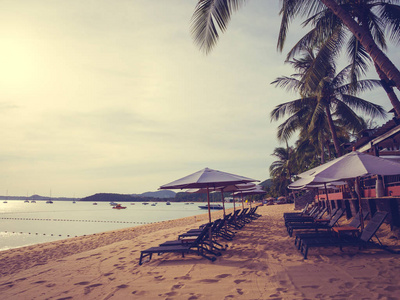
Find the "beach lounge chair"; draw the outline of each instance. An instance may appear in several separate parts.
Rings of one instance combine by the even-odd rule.
[[[290,228],[293,224],[294,225],[309,223],[313,223],[317,220],[321,220],[322,219],[326,220],[326,218],[323,218],[323,217],[327,211],[327,208],[324,208],[321,210],[316,214],[311,217],[305,217],[293,219],[289,221],[285,221],[285,225],[290,236]],[[337,209],[336,209],[332,212],[331,216],[337,212]]]
[[[252,221],[257,219],[262,216],[258,214],[257,215],[256,211],[258,208],[258,206],[254,206],[256,207],[252,207],[245,215],[244,218],[245,218],[245,222],[248,223],[252,222]]]
[[[239,208],[237,211],[236,209],[229,219],[227,220],[226,224],[228,228],[236,229],[240,229],[243,228],[236,224],[236,221],[240,212]]]
[[[309,207],[309,203],[308,202],[301,212],[287,212],[283,214],[284,218],[292,216],[298,216],[305,215]]]
[[[228,227],[236,229],[241,229],[245,226],[246,222],[245,223],[244,218],[248,210],[248,208],[246,208],[242,210],[236,210],[231,218],[228,220],[227,225]]]
[[[361,248],[373,243],[372,242],[372,238],[377,235],[375,234],[384,221],[388,214],[387,212],[376,212],[359,236],[352,236],[347,235],[339,237],[328,237],[318,238],[302,239],[301,246],[300,250],[306,260],[307,258],[309,248],[318,247],[325,247],[338,246],[342,250],[342,246],[358,246],[360,250]],[[383,247],[379,240],[378,238],[379,245]]]
[[[302,238],[303,239],[310,238],[316,238],[329,237],[333,236],[334,233],[330,230],[329,231],[301,233],[296,234],[295,242],[295,246],[300,250]],[[339,228],[344,228],[348,229],[351,228],[355,229],[359,228],[361,224],[359,215],[359,211],[353,218],[351,222]],[[369,215],[369,212],[363,212],[363,216],[364,222]]]
[[[206,244],[206,240],[208,237],[207,233],[208,233],[210,225],[206,225],[203,229],[202,233],[195,238],[191,243],[169,246],[164,246],[152,247],[142,251],[139,260],[139,265],[143,265],[143,259],[147,257],[151,260],[153,254],[156,253],[160,255],[164,253],[178,253],[182,255],[183,258],[185,254],[193,253],[201,256],[211,261],[216,261],[216,255],[221,255],[221,253],[216,253],[208,249]]]
[[[294,229],[295,230],[313,230],[317,231],[322,229],[329,230],[334,226],[336,225],[336,224],[343,215],[345,211],[342,209],[337,209],[333,214],[331,218],[329,219],[322,219],[316,220],[312,223],[293,223],[288,225],[287,228],[290,237],[291,235],[292,237]]]
[[[223,235],[222,231],[225,224],[223,219],[216,219],[212,224],[208,233],[207,232],[207,236],[209,236],[209,232],[211,232],[211,242],[210,244],[210,239],[206,240],[205,244],[207,244],[213,249],[220,251],[226,250],[227,246],[228,245],[223,245],[217,242],[216,238]],[[178,236],[178,241],[172,241],[163,243],[162,245],[171,245],[175,243],[179,244],[179,240],[197,237],[198,235],[202,233],[202,228],[199,232],[199,229],[192,229]],[[227,237],[229,235],[224,235],[224,237],[226,236]]]
[[[301,216],[291,217],[285,218],[285,224],[286,228],[289,224],[293,223],[297,223],[314,222],[315,219],[319,219],[323,217],[323,215],[327,212],[327,208],[326,207],[324,208],[319,208],[314,211],[313,212],[311,215]]]

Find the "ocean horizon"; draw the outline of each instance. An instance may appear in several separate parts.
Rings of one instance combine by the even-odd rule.
[[[113,209],[109,202],[98,202],[95,206],[93,202],[79,201],[53,201],[53,204],[49,204],[45,201],[27,202],[23,200],[5,200],[0,202],[0,251],[42,243],[49,242],[108,231],[126,228],[192,216],[207,213],[207,211],[197,206],[207,204],[202,202],[191,203],[171,202],[171,205],[166,205],[166,202],[159,202],[154,207],[150,204],[144,205],[140,202],[122,202],[121,205],[127,208],[118,210]],[[232,203],[225,203],[226,208],[234,207]]]

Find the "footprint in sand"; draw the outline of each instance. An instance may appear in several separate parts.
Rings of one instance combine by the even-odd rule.
[[[188,275],[184,275],[186,276],[176,277],[175,276],[174,280],[189,280],[192,278]]]
[[[82,282],[75,283],[74,285],[87,285],[91,282],[86,281],[82,281]]]
[[[34,282],[34,284],[41,284],[46,282],[48,281],[38,281]]]
[[[161,281],[165,279],[162,275],[160,275],[153,278],[157,280],[157,281]]]
[[[241,295],[242,295],[245,293],[241,290],[243,289],[236,289],[237,293]]]
[[[75,259],[78,261],[79,260],[86,259],[88,257],[82,257]]]
[[[388,286],[383,289],[390,292],[396,292],[400,290],[400,287],[396,286]]]
[[[123,284],[116,287],[119,289],[121,289],[129,287],[129,285]]]
[[[73,297],[72,297],[68,296],[70,297],[66,297],[55,299],[58,300],[66,300],[73,299]]]
[[[173,285],[172,288],[173,289],[180,289],[185,285],[183,284],[175,284],[177,285]]]
[[[214,277],[218,278],[224,278],[232,276],[232,274],[221,274]]]
[[[354,283],[350,282],[346,282],[345,284],[340,286],[339,288],[344,289],[342,288],[350,289],[354,287],[355,285]]]
[[[238,280],[240,279],[234,281],[235,284],[239,284],[246,281],[247,280]]]
[[[315,285],[309,285],[307,286],[302,286],[302,288],[308,288],[317,289],[321,286]]]
[[[85,287],[84,292],[85,295],[89,294],[92,290],[94,288],[103,285],[99,283],[100,284],[93,284],[89,286]]]
[[[214,283],[219,282],[219,280],[213,279],[202,279],[204,280],[200,280],[199,282],[206,283]]]
[[[114,274],[111,272],[103,274],[103,276],[109,276]]]

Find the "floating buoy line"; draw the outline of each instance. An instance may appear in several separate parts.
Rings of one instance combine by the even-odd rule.
[[[7,220],[13,220],[32,221],[53,221],[72,222],[83,222],[102,223],[117,223],[136,224],[151,224],[156,222],[145,222],[125,221],[117,221],[97,220],[81,220],[67,219],[63,219],[43,218],[24,218],[0,217],[0,219]]]
[[[64,219],[42,218],[16,218],[4,217],[0,217],[0,219],[7,220],[12,220],[33,221],[52,221],[73,222],[82,222],[103,223],[117,223],[138,224],[148,224],[157,223],[155,222],[142,222],[116,221],[94,220],[84,220]],[[46,236],[63,237],[61,236],[72,237],[77,237],[77,235],[48,234],[44,233],[19,232],[11,231],[4,231],[2,232],[9,233],[18,234],[22,234]],[[81,236],[85,236],[87,234],[85,234]]]
[[[9,231],[3,231],[4,233],[21,234],[33,235],[40,236],[46,236],[63,237],[61,236],[70,237],[79,237],[76,235],[72,235],[66,234],[68,235],[57,234],[53,234],[39,233],[23,232],[16,232],[12,231],[8,232]],[[83,236],[85,236],[84,234]]]

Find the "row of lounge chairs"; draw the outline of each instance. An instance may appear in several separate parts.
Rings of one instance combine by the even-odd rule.
[[[146,257],[150,261],[153,254],[174,253],[181,254],[183,258],[185,254],[196,254],[205,258],[211,261],[215,261],[217,256],[221,256],[222,252],[226,250],[229,245],[223,245],[217,240],[222,239],[226,241],[231,241],[235,236],[237,230],[242,228],[248,223],[262,216],[256,213],[257,206],[250,209],[246,208],[242,210],[235,210],[234,212],[227,215],[222,219],[218,219],[211,223],[203,224],[198,228],[192,229],[184,233],[180,234],[176,240],[168,241],[165,242],[156,247],[152,247],[142,251],[139,260],[139,265],[143,265],[143,261]]]
[[[309,249],[320,247],[331,247],[335,246],[340,248],[341,251],[343,246],[358,246],[360,249],[372,243],[374,244],[384,248],[376,235],[379,228],[383,223],[388,214],[387,212],[376,212],[362,231],[357,230],[361,224],[358,212],[351,222],[343,226],[338,226],[338,221],[344,214],[344,210],[340,208],[334,209],[327,218],[322,218],[327,210],[314,208],[306,212],[284,214],[285,225],[290,236],[294,236],[294,231],[296,231],[295,238],[295,245],[301,252],[304,258],[307,259]],[[364,221],[369,215],[369,213],[363,213]],[[378,243],[372,242],[373,237],[376,237]]]

